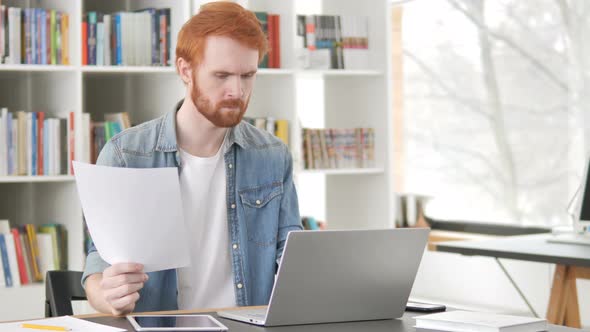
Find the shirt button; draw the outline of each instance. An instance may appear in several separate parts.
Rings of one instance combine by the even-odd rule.
[[[261,204],[261,201],[260,200],[256,200],[256,204],[259,205]]]
[[[242,283],[238,283],[237,286],[238,289],[244,288],[243,287]]]
[[[237,249],[238,248],[238,244],[233,244],[232,248],[235,249]]]
[[[233,164],[230,163],[228,166],[230,169],[233,168]]]
[[[231,208],[234,209],[235,209],[236,205],[235,204],[231,204]]]

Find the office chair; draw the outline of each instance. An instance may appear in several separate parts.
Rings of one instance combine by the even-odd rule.
[[[68,315],[72,315],[73,313],[72,305],[71,301],[76,300],[86,300],[86,294],[81,284],[82,272],[76,271],[48,271],[46,275],[46,290],[45,313],[45,317],[54,317]]]

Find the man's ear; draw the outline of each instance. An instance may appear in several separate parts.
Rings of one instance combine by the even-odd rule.
[[[176,61],[176,65],[178,73],[183,82],[187,85],[191,84],[192,78],[192,68],[190,63],[180,56]]]

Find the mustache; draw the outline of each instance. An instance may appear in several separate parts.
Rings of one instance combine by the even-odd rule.
[[[236,107],[243,108],[244,106],[244,101],[243,101],[240,99],[227,99],[229,100],[224,100],[219,102],[217,106],[218,106],[218,108],[226,107],[231,108],[238,108]]]

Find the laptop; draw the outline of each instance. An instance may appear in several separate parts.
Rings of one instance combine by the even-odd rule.
[[[428,238],[429,228],[416,229],[351,230],[331,231],[293,231],[289,233],[268,307],[257,309],[230,310],[216,312],[221,317],[263,326],[274,326],[385,319],[399,318],[403,315]]]
[[[581,180],[576,191],[569,202],[567,210],[573,221],[573,228],[563,233],[557,231],[557,228],[554,229],[554,233],[552,237],[548,238],[547,242],[586,245],[590,245],[590,166],[587,160],[585,167],[584,177]]]

